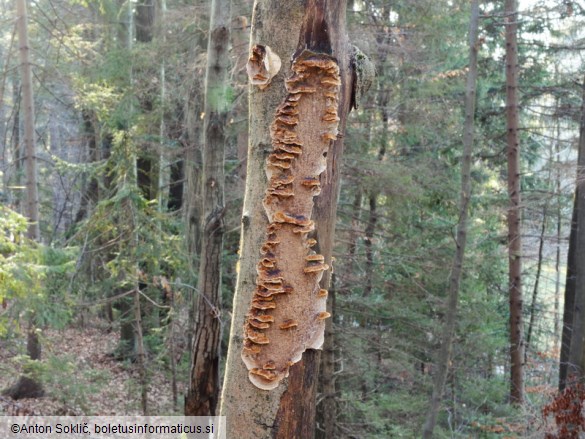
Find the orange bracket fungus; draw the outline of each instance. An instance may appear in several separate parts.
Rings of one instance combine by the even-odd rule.
[[[311,250],[317,241],[307,235],[316,228],[311,219],[315,197],[320,193],[321,175],[326,168],[326,155],[333,141],[337,138],[339,118],[337,112],[341,81],[337,62],[331,55],[304,50],[293,60],[290,77],[284,81],[288,95],[277,110],[271,127],[272,151],[267,160],[266,167],[268,183],[263,204],[269,222],[265,240],[260,250],[261,256],[258,264],[256,285],[244,329],[244,343],[242,358],[249,372],[249,378],[254,385],[263,390],[275,389],[288,374],[290,366],[299,361],[306,349],[320,349],[324,339],[325,319],[331,316],[326,310],[327,291],[320,288],[319,283],[325,270],[330,269],[324,257]],[[268,46],[255,46],[256,52],[251,56],[261,60],[262,48],[267,52]]]
[[[281,67],[281,58],[268,46],[256,45],[252,47],[246,67],[247,73],[250,80],[253,85],[257,85],[261,89],[266,88],[270,83],[272,79],[279,71]]]

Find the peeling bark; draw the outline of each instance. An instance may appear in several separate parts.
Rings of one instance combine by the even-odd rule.
[[[269,221],[267,239],[261,247],[262,258],[257,267],[257,286],[251,305],[245,330],[245,342],[242,357],[250,372],[250,380],[258,387],[265,390],[273,389],[287,376],[289,367],[298,362],[306,349],[320,349],[323,343],[325,320],[329,315],[326,311],[326,290],[320,291],[319,282],[329,266],[324,257],[311,249],[318,241],[306,236],[315,229],[312,217],[313,198],[321,193],[320,175],[326,168],[326,158],[330,145],[337,137],[338,116],[337,109],[340,82],[338,64],[329,56],[304,50],[293,62],[293,75],[286,80],[287,98],[277,111],[271,130],[274,151],[267,159],[268,188],[263,202]]]
[[[202,152],[203,173],[201,182],[202,198],[201,248],[195,328],[192,345],[192,359],[189,388],[185,401],[185,416],[197,416],[216,415],[219,397],[219,368],[221,333],[220,319],[221,299],[221,255],[223,247],[224,223],[224,153],[227,136],[226,129],[229,106],[226,94],[229,63],[228,53],[230,4],[228,0],[214,0],[211,5],[210,35],[208,45],[208,58],[206,70],[204,115],[204,146]]]

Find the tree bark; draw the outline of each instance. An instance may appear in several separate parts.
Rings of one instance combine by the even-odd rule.
[[[21,375],[15,384],[1,393],[16,400],[24,398],[35,398],[44,396],[44,389],[41,383],[33,376],[35,370],[28,365],[25,365],[25,374]],[[29,319],[29,325],[27,337],[27,354],[31,361],[41,361],[42,348],[34,322],[34,314]],[[31,373],[30,377],[27,372]]]
[[[98,202],[99,196],[99,186],[98,179],[91,175],[89,183],[86,183],[81,195],[79,207],[75,217],[74,223],[76,224],[88,217],[90,209]],[[87,140],[88,156],[89,162],[92,163],[100,160],[97,142],[98,138],[93,111],[86,109],[82,109],[83,133]]]
[[[25,168],[26,166],[27,183],[26,187],[27,195],[26,212],[29,223],[27,237],[34,241],[40,241],[39,215],[39,205],[36,175],[37,170],[36,161],[36,152],[34,122],[35,123],[31,65],[29,59],[29,48],[27,24],[26,0],[16,0],[18,20],[19,50],[21,67],[22,95],[24,114]],[[43,385],[34,378],[23,375],[14,386],[6,392],[14,399],[29,397],[38,397],[44,394]],[[36,328],[34,312],[30,314],[29,321],[29,326],[27,344],[27,353],[31,361],[39,361],[41,357],[41,345]]]
[[[208,58],[206,72],[204,114],[204,133],[202,189],[202,227],[201,246],[195,331],[192,346],[192,359],[189,390],[185,400],[185,415],[190,416],[216,415],[219,398],[219,368],[221,333],[219,314],[221,306],[221,258],[224,230],[224,152],[227,135],[226,128],[229,105],[227,92],[227,81],[229,66],[229,40],[230,0],[213,0],[211,5],[210,36],[208,44]]]
[[[335,349],[336,345],[335,338],[334,322],[332,318],[326,322],[325,333],[325,339],[321,356],[321,372],[320,377],[321,383],[321,406],[317,405],[317,415],[322,421],[322,432],[317,432],[317,436],[324,439],[338,437],[337,428],[337,412],[336,389],[335,364]],[[332,273],[327,304],[327,311],[335,316],[336,280],[336,274]]]
[[[423,430],[423,439],[432,439],[436,420],[449,370],[453,340],[456,333],[458,301],[467,236],[467,230],[468,208],[471,196],[471,174],[472,152],[474,137],[474,121],[476,94],[478,42],[479,10],[479,0],[472,0],[468,40],[469,44],[469,68],[467,79],[465,102],[465,123],[463,143],[463,155],[461,165],[461,186],[459,220],[457,228],[456,247],[449,280],[448,299],[448,305],[443,332],[442,342],[439,352],[433,391]]]
[[[524,349],[522,311],[523,307],[522,280],[521,212],[520,159],[518,92],[518,62],[517,43],[518,13],[516,0],[505,0],[506,32],[506,87],[507,91],[506,102],[507,136],[508,176],[508,192],[510,203],[507,216],[508,228],[509,282],[510,332],[510,362],[511,378],[510,401],[514,404],[522,404],[524,399],[524,373],[523,369]]]
[[[577,205],[579,197],[579,188],[576,187],[574,198],[572,218],[570,228],[565,287],[564,298],[563,321],[561,340],[561,346],[559,370],[559,390],[561,391],[565,389],[567,382],[567,378],[569,367],[569,360],[573,330],[573,316],[575,303],[576,275],[575,257],[576,251],[577,227]]]
[[[205,68],[197,67],[190,76],[190,85],[183,109],[185,130],[184,135],[186,145],[184,153],[184,165],[185,185],[183,201],[187,234],[187,250],[194,273],[198,268],[198,259],[201,252],[201,209],[202,205],[201,196],[201,174],[202,170],[201,149],[202,127],[199,119],[204,110]],[[196,34],[193,51],[193,58],[207,50],[208,40],[204,37],[205,33],[201,32]],[[196,17],[196,25],[200,28],[206,29],[209,24]],[[195,321],[194,310],[190,310],[193,314],[190,318]],[[190,341],[193,334],[189,334]]]
[[[561,138],[561,126],[557,117],[556,124],[555,154],[556,158],[555,162],[556,168],[555,174],[556,194],[556,244],[555,267],[555,283],[554,316],[554,351],[559,350],[560,311],[561,271],[560,269],[562,232],[562,209],[561,186],[560,148]],[[559,100],[557,97],[557,104]]]
[[[143,416],[148,416],[148,380],[146,366],[146,357],[143,334],[142,327],[142,315],[140,301],[140,287],[137,281],[133,295],[134,319],[134,323],[133,328],[135,332],[136,345],[136,357],[138,369],[140,386],[141,386],[141,407]]]
[[[265,159],[272,150],[270,128],[276,110],[285,98],[284,78],[290,76],[287,64],[264,91],[254,87],[250,93],[250,140],[247,165],[247,181],[243,212],[240,252],[240,268],[234,300],[234,310],[220,415],[227,415],[227,436],[242,438],[313,438],[315,425],[315,396],[320,356],[318,351],[307,350],[300,361],[290,368],[288,379],[283,380],[277,388],[269,391],[260,390],[249,381],[248,371],[241,359],[243,328],[256,281],[256,265],[260,256],[259,250],[266,236],[267,221],[262,203],[266,188]],[[339,131],[343,132],[346,117],[349,110],[350,84],[348,45],[345,29],[345,1],[335,2],[328,0],[294,0],[287,2],[272,0],[257,0],[254,5],[251,44],[267,45],[285,61],[294,56],[298,49],[308,49],[314,52],[331,54],[339,64],[342,86],[338,107]],[[340,177],[340,165],[343,143],[339,137],[330,148],[327,157],[327,170],[321,176],[321,195],[316,197],[313,215],[317,228],[318,252],[330,262]],[[322,288],[327,288],[330,276],[324,275],[321,284]],[[290,35],[299,35],[298,44]]]
[[[148,200],[153,200],[158,199],[160,165],[157,154],[152,149],[151,145],[145,143],[136,160],[137,172],[137,183],[144,197]],[[156,18],[155,0],[141,0],[136,4],[134,25],[136,41],[140,43],[149,43],[153,40],[154,34],[154,26]],[[146,114],[152,113],[153,109],[153,101],[155,92],[151,86],[145,86],[138,96],[142,111]],[[150,76],[153,72],[141,72]],[[155,134],[153,130],[148,134]]]
[[[17,26],[15,23],[11,36],[10,42],[6,50],[6,54],[4,54],[4,50],[0,48],[0,59],[3,59],[3,67],[0,73],[0,153],[5,159],[5,164],[16,161],[17,157],[13,157],[7,142],[7,135],[6,137],[7,125],[5,115],[5,101],[4,99],[13,46],[16,38]],[[11,173],[10,168],[6,167],[3,172],[2,179],[2,193],[0,197],[2,201],[11,204],[11,197],[9,191],[9,184]]]
[[[19,50],[22,88],[22,93],[24,125],[25,163],[27,180],[26,189],[27,194],[26,209],[26,215],[29,221],[28,232],[29,239],[36,241],[40,241],[39,214],[39,204],[37,182],[37,162],[34,125],[35,121],[31,64],[29,58],[29,47],[26,6],[26,0],[16,0],[18,20]]]
[[[371,294],[373,286],[374,261],[373,252],[373,242],[378,216],[376,211],[378,195],[377,190],[369,196],[369,216],[365,231],[364,243],[366,256],[365,271],[365,277],[364,281],[365,283],[363,296],[367,297]]]
[[[569,258],[573,257],[567,270],[567,281],[566,294],[571,294],[569,287],[574,288],[574,302],[572,320],[572,330],[570,334],[570,349],[568,358],[567,385],[572,385],[579,379],[585,376],[584,354],[585,332],[585,265],[585,252],[581,250],[585,248],[585,118],[585,79],[583,86],[583,94],[581,110],[580,133],[578,155],[578,163],[574,210],[573,217],[575,221],[575,227],[571,229]],[[574,283],[569,283],[569,272],[572,267],[574,271]],[[564,323],[569,324],[569,320]]]
[[[12,98],[14,103],[13,112],[13,120],[11,138],[11,142],[13,158],[15,165],[15,179],[14,183],[19,186],[21,185],[21,176],[22,162],[24,158],[23,149],[21,143],[21,103],[22,89],[19,77],[15,74],[12,80]],[[22,213],[21,204],[21,198],[19,195],[12,197],[16,210]]]

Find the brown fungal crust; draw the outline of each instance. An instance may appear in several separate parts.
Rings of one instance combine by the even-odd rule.
[[[324,325],[327,291],[320,289],[319,282],[325,270],[329,269],[324,257],[311,250],[317,240],[307,237],[316,227],[311,218],[315,198],[322,188],[320,175],[326,168],[326,154],[333,141],[337,140],[339,118],[337,112],[340,84],[339,68],[335,59],[328,55],[305,50],[293,60],[292,71],[285,83],[288,94],[276,111],[270,131],[273,149],[267,160],[266,169],[268,184],[263,204],[269,221],[265,242],[261,245],[256,286],[244,330],[244,346],[242,357],[248,369],[250,381],[260,389],[269,390],[275,388],[288,374],[290,366],[299,361],[305,349],[319,349],[323,342]]]
[[[313,262],[317,261],[322,263],[325,259],[323,255],[315,254],[310,254],[305,257],[305,260],[309,262]]]
[[[285,330],[297,327],[298,326],[298,322],[296,320],[292,319],[287,319],[281,324],[279,326],[280,329]]]
[[[258,86],[261,89],[265,89],[270,83],[273,77],[277,74],[281,67],[281,59],[272,50],[269,46],[260,45],[256,45],[252,47],[246,67],[247,73],[251,83]]]
[[[324,271],[329,269],[329,266],[326,264],[321,263],[317,264],[313,264],[309,265],[304,268],[304,273],[314,273]]]

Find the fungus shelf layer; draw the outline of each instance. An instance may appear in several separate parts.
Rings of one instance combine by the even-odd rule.
[[[340,86],[339,68],[335,59],[328,55],[304,50],[293,62],[291,75],[286,81],[287,97],[277,110],[271,128],[273,151],[267,159],[266,168],[268,183],[263,204],[269,221],[265,241],[261,247],[256,286],[244,329],[244,343],[242,357],[248,369],[251,382],[259,388],[266,390],[274,389],[288,374],[290,366],[299,361],[305,349],[320,349],[323,343],[325,320],[329,315],[326,311],[327,292],[318,286],[324,271],[330,268],[323,257],[310,249],[317,242],[307,236],[316,226],[311,219],[315,196],[320,194],[321,175],[326,169],[326,156],[329,148],[337,136],[339,119],[337,112]]]

